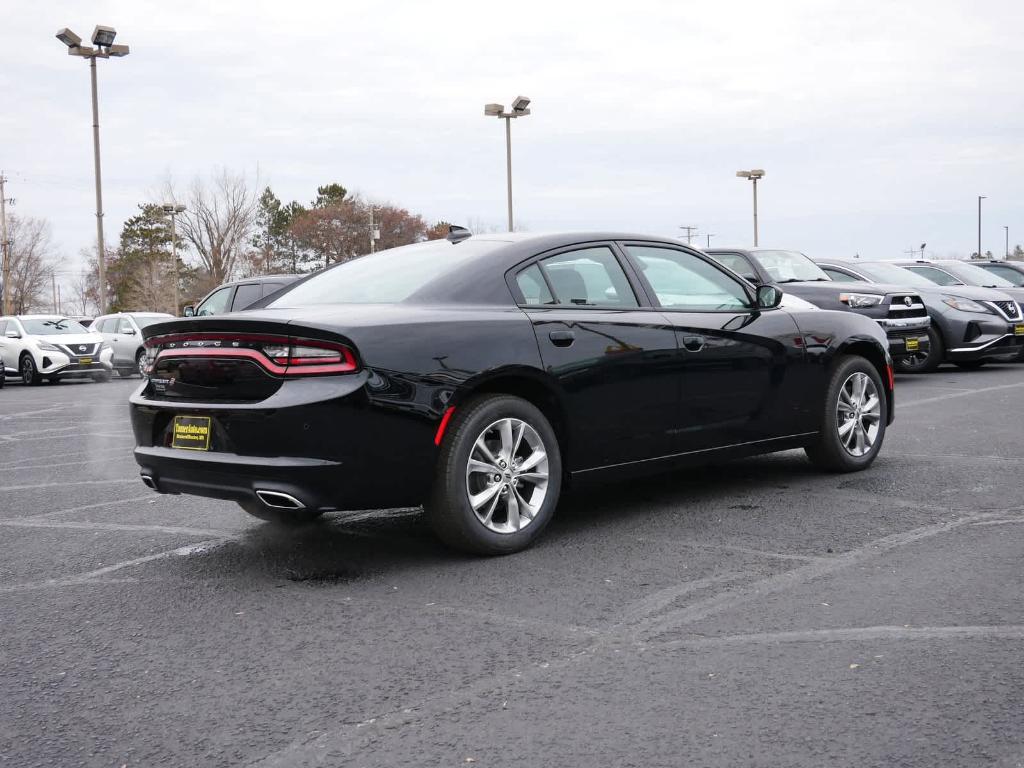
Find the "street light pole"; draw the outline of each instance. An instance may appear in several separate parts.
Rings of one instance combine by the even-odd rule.
[[[97,58],[123,57],[129,55],[129,45],[114,45],[116,29],[98,24],[93,31],[92,39],[93,47],[83,46],[81,38],[65,27],[56,33],[56,37],[68,46],[68,54],[88,59],[90,64],[91,95],[92,107],[97,235],[99,295],[99,314],[105,313],[107,304],[104,233],[103,226],[102,191],[99,133],[97,74],[96,62]]]
[[[1008,225],[1004,225],[1005,237],[1005,259],[1009,259],[1009,242],[1008,229]]]
[[[514,231],[513,204],[512,199],[512,162],[511,139],[511,119],[529,115],[531,111],[528,107],[530,99],[520,95],[512,103],[512,111],[506,112],[503,104],[487,104],[484,108],[484,116],[495,116],[505,120],[506,146],[507,202],[508,232]]]
[[[753,215],[754,237],[754,246],[757,247],[759,243],[757,186],[757,181],[765,176],[765,171],[762,169],[753,169],[748,171],[746,170],[737,171],[735,176],[750,179],[753,184]]]
[[[987,198],[985,196],[978,196],[978,232],[977,236],[978,240],[977,245],[977,255],[978,259],[982,259],[982,200]]]
[[[162,205],[164,212],[170,215],[172,231],[172,255],[173,267],[172,271],[173,281],[174,308],[172,314],[177,317],[181,309],[180,300],[180,284],[176,240],[176,215],[185,211],[185,206],[180,204],[167,203]]]
[[[0,256],[2,256],[2,277],[3,281],[2,292],[2,305],[0,311],[6,315],[10,314],[10,275],[11,269],[6,219],[6,203],[5,184],[7,180],[0,170]]]

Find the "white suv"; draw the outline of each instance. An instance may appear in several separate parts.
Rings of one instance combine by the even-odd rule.
[[[0,358],[4,359],[4,375],[19,376],[25,384],[38,384],[45,378],[52,382],[65,378],[78,377],[90,377],[99,382],[110,381],[112,368],[112,350],[99,334],[89,331],[76,321],[60,315],[21,315],[0,317]]]
[[[137,372],[142,376],[140,363],[145,353],[143,345],[142,329],[154,323],[174,319],[172,314],[152,312],[126,312],[96,317],[89,329],[100,334],[113,351],[112,363],[120,377],[127,377]]]

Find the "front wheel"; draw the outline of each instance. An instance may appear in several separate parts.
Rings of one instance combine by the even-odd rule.
[[[135,364],[135,371],[141,378],[145,378],[143,371],[143,365],[146,355],[145,349],[141,349],[136,353]]]
[[[526,400],[509,395],[488,395],[470,401],[456,412],[442,444],[431,498],[425,506],[428,518],[439,538],[453,548],[476,554],[492,555],[509,554],[526,548],[539,536],[552,517],[561,490],[562,470],[559,445],[551,424],[541,411]]]
[[[894,361],[895,370],[902,373],[929,373],[935,371],[941,364],[945,356],[945,347],[941,335],[933,325],[927,329],[929,341],[929,348],[927,353],[916,353],[909,356],[899,358]]]
[[[805,449],[808,457],[815,466],[832,472],[850,472],[865,469],[871,465],[879,452],[885,435],[887,420],[887,403],[879,373],[869,361],[859,356],[848,356],[840,359],[831,376],[820,418],[820,433],[815,443]]]
[[[31,354],[26,353],[22,355],[20,366],[21,376],[24,384],[29,385],[38,385],[43,380],[39,374]]]

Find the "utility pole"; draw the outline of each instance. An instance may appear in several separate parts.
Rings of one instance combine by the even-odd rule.
[[[706,234],[707,240],[707,247],[710,248],[711,246],[711,238],[716,235],[712,233],[708,233]]]
[[[687,245],[692,245],[692,239],[699,227],[686,225],[687,226],[679,226],[679,228],[686,231],[686,235]]]
[[[380,237],[380,230],[375,222],[374,213],[374,208],[371,204],[369,208],[370,212],[370,254],[375,253],[376,242]]]
[[[52,301],[54,312],[55,314],[59,314],[59,311],[57,297],[57,291],[55,277],[55,273],[51,270],[51,279]]]
[[[2,255],[2,277],[3,281],[2,292],[2,306],[0,310],[5,315],[10,314],[10,273],[11,269],[9,251],[9,244],[7,235],[6,214],[6,205],[5,184],[7,180],[2,171],[0,171],[0,255]]]
[[[983,258],[982,249],[982,200],[987,198],[985,196],[978,196],[978,231],[977,256],[978,260]]]
[[[1009,259],[1008,258],[1010,254],[1009,249],[1008,225],[1004,225],[1005,237],[1005,259]]]

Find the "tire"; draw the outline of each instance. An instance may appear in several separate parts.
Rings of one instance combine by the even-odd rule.
[[[41,383],[42,378],[39,374],[31,354],[26,352],[22,354],[19,363],[19,370],[21,371],[22,381],[25,385],[37,385]]]
[[[888,414],[882,381],[877,370],[867,359],[857,356],[844,356],[839,359],[834,367],[820,412],[820,434],[815,443],[805,449],[808,458],[817,468],[832,472],[853,472],[868,468],[876,458],[884,439]],[[860,385],[864,386],[863,395],[857,394]]]
[[[309,509],[278,509],[267,507],[256,501],[239,501],[239,506],[250,515],[266,522],[286,527],[297,527],[311,523],[324,513]]]
[[[911,358],[904,358],[894,361],[894,369],[901,373],[930,373],[936,370],[942,363],[945,357],[945,346],[941,335],[934,326],[930,326],[927,331],[929,342],[929,352],[925,355],[915,355]]]
[[[549,421],[540,410],[526,400],[514,396],[495,394],[472,399],[455,412],[442,443],[430,500],[424,505],[431,526],[439,538],[450,547],[473,554],[488,555],[510,554],[527,548],[536,540],[551,519],[559,498],[562,482],[562,465],[557,437]],[[471,500],[471,492],[477,500],[476,509]]]
[[[979,369],[985,365],[987,361],[983,360],[976,360],[972,361],[964,361],[954,362],[954,365],[965,370],[975,370]]]
[[[142,378],[146,378],[142,372],[142,362],[146,354],[145,349],[140,349],[137,353],[135,357],[135,372]]]
[[[104,372],[92,374],[92,378],[94,382],[99,383],[105,383],[110,382],[112,377],[110,372],[104,371]]]

